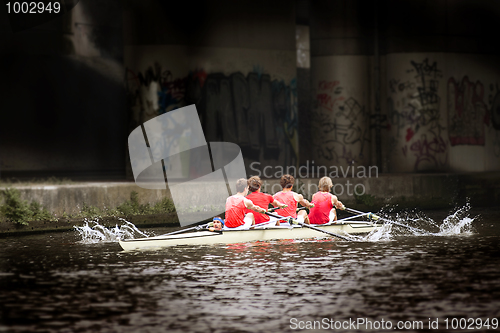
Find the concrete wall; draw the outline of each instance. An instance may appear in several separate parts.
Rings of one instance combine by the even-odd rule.
[[[297,7],[296,45],[297,53],[297,88],[298,120],[299,156],[299,165],[303,165],[312,159],[312,142],[311,119],[312,111],[311,88],[311,67],[310,44],[310,32],[308,20],[308,12],[309,4],[306,0],[296,1]],[[301,14],[305,16],[301,18]]]
[[[500,78],[499,57],[486,55],[434,53],[387,54],[387,104],[390,144],[388,154],[390,158],[390,172],[436,171],[485,171],[498,170],[500,166],[500,137],[497,104],[500,100],[499,89]]]
[[[366,173],[364,177],[352,177],[350,173],[346,175],[339,174],[333,181],[335,186],[332,191],[347,205],[377,210],[385,206],[393,208],[410,208],[427,209],[451,207],[455,204],[463,204],[468,199],[473,206],[491,206],[500,203],[500,178],[498,172],[475,174],[378,174],[374,172]],[[65,185],[18,186],[23,200],[39,202],[50,211],[61,216],[63,212],[70,214],[78,213],[84,204],[101,208],[115,208],[130,198],[131,191],[138,192],[139,202],[153,204],[159,202],[165,197],[170,197],[170,192],[163,190],[146,190],[138,187],[133,182],[113,183],[93,183]],[[301,193],[310,198],[317,190],[318,178],[301,178],[296,183],[296,189]],[[278,179],[263,179],[262,191],[273,194],[281,190]],[[0,204],[3,204],[3,198],[0,198]],[[189,201],[189,197],[184,200]]]
[[[320,1],[311,3],[311,75],[312,99],[313,103],[311,124],[312,140],[312,157],[317,165],[358,166],[369,166],[371,156],[369,118],[371,107],[371,65],[365,36],[368,30],[366,24],[370,16],[369,11],[365,8],[361,10],[364,5],[357,1]]]
[[[196,104],[207,141],[224,141],[237,143],[241,147],[247,166],[253,161],[258,161],[265,165],[295,165],[298,161],[298,126],[295,37],[295,15],[293,3],[286,1],[263,2],[243,1],[208,1],[201,19],[192,20],[192,9],[179,5],[167,10],[159,4],[146,7],[136,2],[125,16],[125,24],[132,26],[125,51],[126,81],[133,118],[136,126],[158,115],[189,104]],[[159,28],[167,37],[151,40],[150,35],[158,35]],[[186,30],[182,18],[194,23]],[[174,22],[170,22],[171,15],[178,15]]]
[[[134,191],[138,193],[139,202],[142,204],[154,204],[161,201],[165,197],[170,198],[170,193],[165,190],[147,190],[139,187],[134,183],[126,182],[90,183],[64,185],[45,185],[23,186],[14,186],[21,192],[21,199],[30,202],[35,201],[39,203],[49,211],[60,216],[64,213],[70,215],[80,212],[84,204],[102,209],[107,208],[113,209],[130,199],[130,194]],[[0,199],[0,205],[5,201],[2,195]],[[0,188],[1,192],[5,188]]]
[[[452,1],[444,0],[431,2],[382,0],[374,2],[337,0],[311,2],[311,73],[313,109],[311,122],[312,126],[313,160],[319,165],[378,165],[382,172],[485,172],[500,169],[499,123],[500,115],[500,60],[499,52],[490,45],[495,20],[500,16],[500,3],[488,1]],[[381,134],[382,161],[375,161],[375,131],[378,126],[382,127]],[[380,91],[381,116],[376,114],[375,91]],[[379,83],[374,79],[378,70],[380,74]]]
[[[312,136],[314,144],[312,148],[314,160],[317,165],[358,166],[356,165],[368,166],[370,161],[370,147],[369,110],[370,101],[369,66],[368,56],[336,55],[331,56],[317,56],[312,58],[312,67],[313,105]]]
[[[83,0],[61,17],[26,30],[14,31],[8,25],[0,25],[0,71],[2,75],[0,82],[1,111],[0,116],[0,171],[2,177],[28,177],[53,176],[110,178],[123,177],[125,170],[126,128],[127,120],[122,61],[123,51],[120,7],[119,1],[96,2]]]
[[[500,16],[500,3],[493,1],[456,1],[444,0],[429,2],[383,0],[379,9],[380,21],[384,23],[384,47],[386,72],[385,77],[386,108],[389,130],[386,138],[390,172],[419,172],[424,171],[481,172],[500,169],[499,151],[498,112],[495,102],[500,81],[498,48],[493,47],[491,42],[496,30],[495,24]]]
[[[67,15],[32,29],[14,33],[5,22],[0,25],[0,98],[2,106],[0,125],[0,177],[38,175],[122,177],[129,162],[126,153],[128,133],[147,120],[184,105],[196,104],[207,140],[234,142],[241,146],[248,169],[251,162],[258,161],[261,166],[296,165],[314,161],[316,165],[365,166],[378,164],[382,172],[481,172],[500,169],[500,90],[499,55],[495,42],[496,24],[500,15],[500,2],[485,0],[399,1],[395,0],[245,1],[205,1],[200,3],[132,0],[127,2],[81,0]],[[383,133],[381,147],[377,146],[374,133],[380,125]],[[376,114],[375,94],[381,92],[381,115]],[[297,62],[297,49],[300,58],[309,51],[310,63],[303,59]],[[382,162],[374,158],[378,147],[383,151]],[[381,72],[379,83],[374,78]]]

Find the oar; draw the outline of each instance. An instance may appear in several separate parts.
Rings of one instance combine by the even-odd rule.
[[[191,230],[200,230],[208,227],[211,222],[209,223],[208,223],[189,228],[176,231],[162,235],[163,236],[171,235],[180,233],[185,232]]]
[[[288,222],[288,219],[284,217],[283,217],[280,219],[276,220],[272,221],[272,220],[265,222],[253,225],[252,225],[247,229],[241,229],[244,230],[257,230],[261,229],[260,227],[266,226],[272,223],[278,222],[278,221],[282,222],[283,221]]]
[[[403,227],[415,232],[424,233],[424,234],[437,235],[434,233],[432,233],[425,230],[413,227],[394,221],[384,218],[372,213],[364,213],[344,206],[343,209],[344,210],[353,214],[365,214],[368,218],[373,220],[375,221],[379,220],[392,224]]]
[[[368,215],[369,214],[358,214],[360,215],[355,215],[338,220],[329,222],[322,225],[324,225],[324,226],[328,225],[343,224],[362,224],[367,225],[365,224],[373,225],[376,223],[372,221],[351,221],[351,220]]]
[[[298,221],[295,219],[289,218],[294,221],[292,222],[302,226],[305,227],[312,229],[316,231],[325,233],[331,236],[333,236],[343,240],[352,241],[356,240],[355,239],[344,236],[339,235],[310,225],[302,222]],[[277,218],[283,218],[283,217],[278,215],[267,212],[265,213],[268,215]]]
[[[268,212],[274,212],[276,210],[288,207],[286,204],[285,206],[281,207],[274,207],[269,209]]]

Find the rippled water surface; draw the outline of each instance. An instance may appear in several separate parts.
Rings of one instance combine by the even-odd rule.
[[[328,240],[278,241],[212,246],[185,246],[153,251],[124,252],[115,241],[84,244],[77,232],[54,233],[0,239],[0,331],[15,332],[267,332],[289,331],[326,319],[337,321],[362,318],[378,321],[422,321],[428,329],[429,320],[439,319],[439,329],[434,331],[445,331],[445,318],[500,318],[500,209],[483,209],[468,212],[475,218],[469,231],[449,232],[450,236],[422,236],[392,230],[390,237],[360,242]],[[449,215],[447,211],[431,211],[423,221],[408,221],[415,225],[429,230],[438,228]],[[365,326],[351,327],[346,331],[367,331]],[[170,231],[165,228],[145,231],[158,234]],[[456,227],[463,217],[451,223],[450,228]]]

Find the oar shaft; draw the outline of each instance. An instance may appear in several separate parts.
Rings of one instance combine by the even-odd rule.
[[[208,225],[206,224],[202,225],[201,225],[185,229],[183,229],[166,234],[164,236],[176,234],[185,232],[190,230],[199,229],[204,227]]]
[[[310,225],[299,221],[297,221],[298,224],[304,227],[306,227],[312,229],[316,231],[325,233],[332,236],[348,241],[353,241],[353,239],[330,232],[316,227]]]
[[[258,228],[269,225],[270,224],[275,223],[279,221],[286,220],[286,218],[282,218],[277,220],[272,220],[265,222],[253,225],[252,225],[247,229],[242,229],[245,230],[252,230],[253,227],[253,230],[258,230]]]
[[[285,217],[275,214],[268,212],[265,213],[265,214],[276,218],[279,219],[285,219],[283,218],[287,219]]]
[[[349,241],[353,241],[353,239],[343,236],[324,230],[310,225],[299,221],[295,220],[299,225],[312,229],[319,232],[325,233],[332,236],[337,237],[337,238]],[[267,215],[278,218],[283,218],[283,217],[278,215],[267,212],[266,213]]]
[[[386,222],[406,228],[410,230],[422,233],[431,234],[433,234],[425,230],[413,227],[394,221],[381,217],[377,215],[377,217],[379,220],[386,221]],[[364,214],[363,212],[353,209],[345,207],[345,210],[351,213],[356,214]]]

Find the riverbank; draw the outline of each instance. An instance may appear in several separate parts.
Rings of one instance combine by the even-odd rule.
[[[449,174],[381,174],[376,177],[364,178],[343,178],[333,179],[335,186],[333,190],[347,206],[362,210],[376,211],[384,207],[389,207],[397,209],[416,208],[423,210],[447,208],[462,204],[469,200],[472,206],[494,206],[500,204],[500,172],[491,172],[487,173]],[[26,225],[6,221],[0,222],[0,234],[11,234],[63,230],[72,229],[74,225],[81,225],[83,220],[82,209],[93,209],[99,212],[114,210],[130,200],[134,192],[138,204],[154,206],[166,198],[171,198],[169,190],[149,190],[140,188],[133,182],[88,182],[61,184],[24,183],[20,184],[13,183],[0,187],[1,193],[11,187],[19,191],[21,199],[29,203],[37,202],[56,218],[52,221],[31,221]],[[177,225],[178,221],[175,213],[105,216],[100,220],[106,225],[115,226],[122,217],[138,226]],[[297,180],[296,190],[309,198],[317,190],[318,178]],[[280,189],[278,179],[263,179],[263,191],[273,194]],[[0,195],[0,205],[4,204],[4,197]]]

